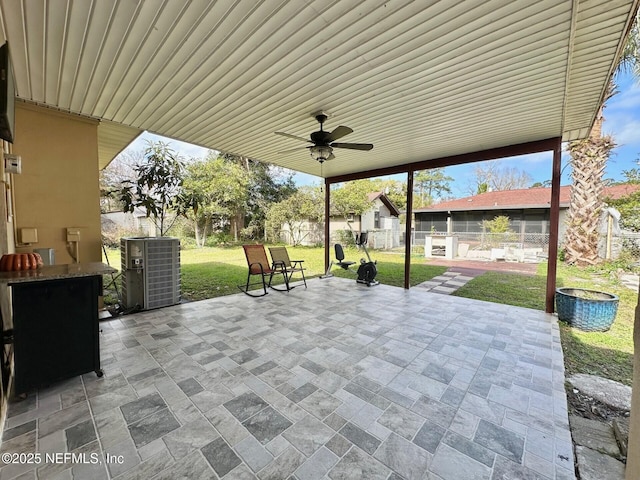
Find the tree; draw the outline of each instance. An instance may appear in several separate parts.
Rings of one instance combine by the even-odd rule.
[[[371,192],[384,192],[385,194],[398,209],[402,210],[406,208],[406,200],[407,186],[406,182],[402,182],[394,179],[382,179],[379,178],[375,179],[371,179],[371,183],[372,187]]]
[[[372,183],[369,179],[364,180],[358,180],[347,182],[336,187],[331,194],[331,211],[341,216],[346,217],[350,215],[361,215],[371,208],[371,203],[367,196],[374,191]]]
[[[275,241],[279,241],[283,225],[288,226],[293,245],[299,245],[308,236],[308,229],[304,227],[310,222],[311,223],[323,221],[324,215],[324,202],[322,193],[318,187],[303,187],[279,202],[272,204],[269,208],[266,215],[266,226],[269,237]]]
[[[496,216],[491,220],[484,220],[481,222],[482,232],[482,244],[485,244],[488,240],[488,245],[496,245],[500,242],[509,241],[513,235],[513,231],[511,229],[511,221],[509,217],[505,215]]]
[[[636,184],[640,183],[640,169],[636,168],[633,168],[629,170],[623,170],[622,173],[625,178],[626,179],[618,184]],[[636,159],[636,163],[640,163],[640,158]]]
[[[139,150],[135,151],[124,151],[114,158],[108,166],[100,171],[99,181],[101,198],[100,197],[101,212],[104,213],[121,210],[124,206],[119,200],[119,193],[123,182],[127,180],[134,181],[136,177],[135,165],[143,163],[144,159],[144,150]]]
[[[625,229],[635,232],[640,232],[640,189],[617,199],[608,198],[604,198],[606,204],[614,207],[621,213],[620,222],[620,226]],[[622,172],[626,180],[619,184],[626,184],[637,185],[640,181],[640,170],[634,168]],[[636,162],[640,162],[639,158]]]
[[[572,183],[564,246],[566,263],[579,265],[594,264],[599,261],[598,253],[599,225],[600,213],[603,207],[602,190],[604,170],[612,149],[615,145],[612,137],[601,133],[604,120],[603,112],[607,100],[617,93],[614,78],[609,84],[602,104],[599,109],[593,126],[587,138],[571,142],[567,148],[571,156],[572,174]],[[615,72],[632,70],[636,76],[640,76],[640,11],[638,11]]]
[[[445,193],[451,194],[450,182],[454,181],[454,178],[445,174],[444,168],[436,168],[432,169],[418,171],[414,179],[414,187],[418,194],[418,201],[415,203],[417,208],[428,206],[432,204],[435,197],[441,197]]]
[[[615,145],[611,136],[602,136],[598,133],[595,137],[569,143],[568,149],[572,159],[572,184],[565,239],[565,259],[568,263],[585,264],[594,264],[599,261],[598,246],[601,213],[603,205],[602,197],[603,187],[602,179],[608,158]]]
[[[216,222],[220,225],[230,225],[238,209],[245,204],[249,195],[249,183],[246,173],[242,167],[214,154],[210,153],[205,160],[197,161],[187,165],[181,193],[177,201],[178,213],[188,218],[193,223],[197,247],[203,247],[210,230]]]
[[[165,235],[177,217],[169,218],[171,212],[174,208],[176,198],[180,193],[184,165],[182,159],[165,143],[160,141],[156,143],[148,141],[144,154],[144,162],[137,164],[133,167],[137,177],[135,180],[125,180],[121,182],[119,197],[123,205],[123,211],[133,213],[136,208],[143,208],[159,230],[161,236]]]
[[[545,180],[541,182],[536,182],[532,184],[530,188],[550,188],[551,186],[551,180]]]
[[[620,214],[619,224],[622,229],[633,232],[640,232],[640,189],[617,199],[609,198],[604,198],[604,202],[608,205],[615,208]],[[640,243],[632,237],[623,236],[622,241],[622,245],[625,251],[629,252],[634,258],[640,257]],[[640,170],[633,168],[634,169],[623,171],[626,180],[618,184],[637,185],[640,183]]]
[[[504,166],[499,162],[493,161],[477,165],[474,169],[475,181],[469,189],[469,194],[474,195],[484,193],[488,191],[497,191],[519,189],[527,188],[531,184],[532,180],[531,176],[526,171],[513,167]]]
[[[286,198],[296,191],[292,172],[283,168],[267,163],[259,162],[245,157],[228,154],[220,155],[227,164],[240,166],[244,170],[248,185],[248,195],[244,203],[238,207],[235,213],[231,218],[230,230],[236,240],[241,236],[252,238],[261,237],[265,231],[266,213],[272,203],[276,203]]]
[[[505,215],[496,216],[491,220],[483,220],[482,223],[483,230],[488,230],[491,234],[502,233],[511,233],[511,221],[509,217]]]
[[[489,187],[488,183],[484,182],[480,182],[482,183],[478,183],[476,187],[475,192],[472,189],[471,194],[473,195],[477,195],[481,194],[486,193],[489,191]]]

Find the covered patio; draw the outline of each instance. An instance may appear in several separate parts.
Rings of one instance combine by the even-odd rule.
[[[573,451],[568,424],[562,352],[556,318],[544,312],[382,285],[371,289],[342,278],[310,280],[308,289],[296,288],[288,293],[274,292],[259,300],[239,294],[141,313],[101,323],[102,380],[91,373],[48,388],[10,406],[1,452],[42,453],[42,465],[4,465],[0,477],[63,478],[173,479],[177,478],[272,479],[464,479],[574,479]],[[45,454],[58,452],[85,453],[86,461],[52,463],[44,462]],[[90,465],[90,458],[100,458],[101,464]]]
[[[56,249],[58,263],[100,262],[99,172],[143,130],[324,178],[328,206],[332,184],[378,175],[406,174],[409,193],[417,170],[548,151],[552,192],[547,311],[553,310],[562,142],[585,138],[594,123],[639,4],[638,0],[545,0],[537,2],[490,0],[440,2],[278,1],[130,1],[0,0],[0,32],[10,47],[16,90],[15,139],[2,142],[3,152],[22,156],[22,174],[3,174],[6,195],[0,196],[0,252],[31,251],[21,234],[37,229],[39,246]],[[256,300],[237,295],[128,316],[102,324],[101,353],[106,374],[101,380],[90,374],[34,394],[0,412],[3,452],[99,453],[100,465],[67,461],[3,466],[0,477],[119,478],[287,478],[466,478],[573,478],[573,457],[567,423],[562,356],[556,322],[551,314],[385,286],[368,289],[337,279],[311,281],[309,287]],[[318,129],[313,113],[328,112],[327,131],[346,126],[355,130],[345,141],[374,144],[372,152],[342,149],[323,164],[309,158],[309,134]],[[638,453],[640,398],[635,395],[629,451]],[[639,476],[638,455],[629,455],[628,479]],[[69,229],[79,241],[75,259],[67,251]],[[11,318],[8,295],[0,295],[4,319]],[[407,287],[410,267],[408,246],[405,269]]]

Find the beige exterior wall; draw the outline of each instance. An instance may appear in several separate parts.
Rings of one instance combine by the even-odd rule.
[[[54,248],[56,264],[69,264],[75,262],[67,247],[66,228],[78,228],[80,232],[79,257],[80,262],[101,261],[101,228],[100,223],[97,121],[18,102],[16,106],[16,128],[13,152],[22,157],[22,174],[13,175],[13,201],[16,248],[16,252],[28,252],[36,248]],[[20,228],[37,228],[38,242],[28,245],[20,245]]]

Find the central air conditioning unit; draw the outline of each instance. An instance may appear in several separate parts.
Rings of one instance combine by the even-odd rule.
[[[178,238],[164,237],[133,237],[129,238],[121,238],[122,303],[126,309],[147,310],[178,304],[180,300],[180,242]]]

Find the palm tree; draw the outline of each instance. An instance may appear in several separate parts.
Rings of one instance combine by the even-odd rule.
[[[602,196],[604,170],[611,151],[615,146],[613,138],[608,135],[602,136],[602,128],[604,120],[603,112],[606,101],[618,92],[613,78],[609,85],[602,105],[599,110],[589,137],[569,143],[568,150],[571,156],[572,172],[572,184],[564,248],[565,252],[565,262],[579,264],[594,264],[599,261],[598,248],[600,217],[603,205]],[[640,79],[640,11],[638,11],[633,25],[629,33],[624,49],[617,66],[616,72],[630,71]]]

